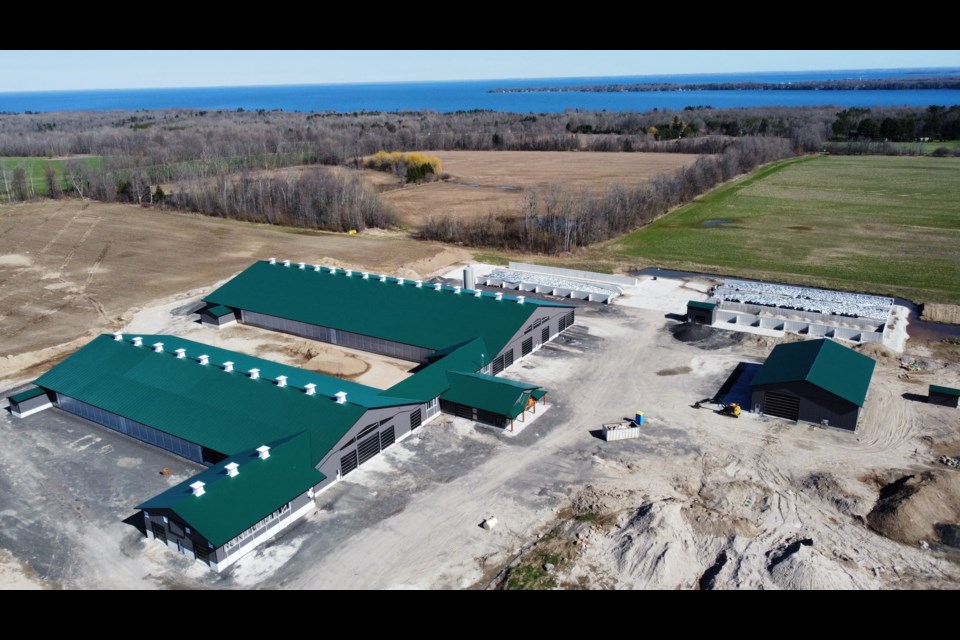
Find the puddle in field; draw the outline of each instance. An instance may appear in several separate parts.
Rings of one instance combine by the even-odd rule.
[[[731,219],[709,219],[702,223],[704,227],[711,228],[730,228],[735,221]]]

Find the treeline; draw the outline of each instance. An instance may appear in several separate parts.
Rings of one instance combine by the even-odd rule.
[[[903,112],[887,112],[865,108],[850,108],[838,112],[831,126],[832,141],[873,141],[912,142],[925,138],[929,140],[951,140],[960,139],[960,106],[956,105],[950,107],[931,105],[925,109]]]
[[[489,93],[595,92],[607,93],[616,92],[665,92],[688,91],[769,91],[775,90],[800,91],[820,90],[825,91],[850,90],[907,90],[960,89],[960,76],[952,76],[822,80],[785,82],[725,82],[691,83],[664,82],[654,83],[621,83],[557,86],[499,88],[490,89]]]
[[[541,253],[559,253],[611,238],[650,222],[673,207],[686,203],[720,183],[752,170],[761,164],[791,156],[794,152],[790,141],[780,138],[751,137],[734,140],[721,154],[701,157],[692,165],[674,174],[656,176],[648,183],[634,186],[620,185],[612,186],[597,198],[585,192],[556,185],[543,192],[530,191],[521,216],[507,215],[492,215],[482,220],[467,220],[451,216],[436,217],[429,220],[420,233],[421,238],[480,247],[493,247]]]
[[[245,171],[238,176],[221,175],[212,180],[200,181],[167,197],[168,202],[177,208],[226,218],[280,225],[336,231],[362,230],[369,227],[389,227],[393,222],[392,216],[380,199],[371,184],[354,171],[317,167],[312,167],[299,172],[291,172],[286,176],[251,175]]]

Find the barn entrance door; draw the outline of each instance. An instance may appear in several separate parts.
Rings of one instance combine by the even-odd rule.
[[[783,418],[790,420],[797,421],[799,416],[799,405],[800,401],[798,397],[780,393],[772,392],[766,392],[764,395],[764,401],[763,410],[765,414]]]

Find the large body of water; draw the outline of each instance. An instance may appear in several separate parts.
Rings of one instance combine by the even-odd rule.
[[[489,89],[505,87],[565,86],[589,84],[661,82],[678,83],[720,82],[780,82],[858,78],[878,78],[945,75],[947,70],[900,70],[789,72],[767,73],[583,78],[321,85],[76,91],[0,93],[0,112],[44,112],[70,110],[122,110],[184,108],[212,110],[259,109],[294,111],[335,111],[339,112],[429,110],[444,112],[479,109],[527,113],[561,112],[568,109],[623,111],[627,110],[646,111],[654,108],[680,110],[687,106],[709,105],[715,108],[834,105],[843,107],[890,105],[960,105],[960,90],[732,91],[696,91],[621,93],[542,92],[534,93],[489,93]]]

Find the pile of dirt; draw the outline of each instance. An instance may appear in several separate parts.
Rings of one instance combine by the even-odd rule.
[[[857,495],[845,487],[834,475],[824,472],[810,474],[802,481],[800,487],[801,492],[833,506],[842,514],[856,518],[863,518],[868,506],[867,501],[864,497]]]
[[[628,505],[636,504],[637,492],[631,490],[609,489],[597,488],[592,485],[587,485],[574,496],[571,502],[570,512],[573,517],[593,515],[602,516],[616,513],[622,510]]]
[[[812,540],[806,539],[792,542],[771,555],[771,561],[768,567],[771,579],[780,589],[795,590],[850,590],[871,587],[861,584],[835,560],[825,557],[815,550]]]
[[[881,343],[864,343],[855,347],[855,350],[862,354],[870,357],[882,364],[887,364],[896,365],[898,354]]]
[[[940,543],[949,546],[960,548],[960,482],[960,474],[954,471],[938,470],[915,475],[906,475],[880,489],[879,498],[867,518],[867,522],[872,529],[889,538],[909,545]]]
[[[352,378],[363,374],[369,369],[369,365],[361,358],[351,353],[346,353],[323,344],[304,340],[298,340],[284,346],[283,350],[286,355],[293,359],[297,366],[306,369],[343,378]]]

